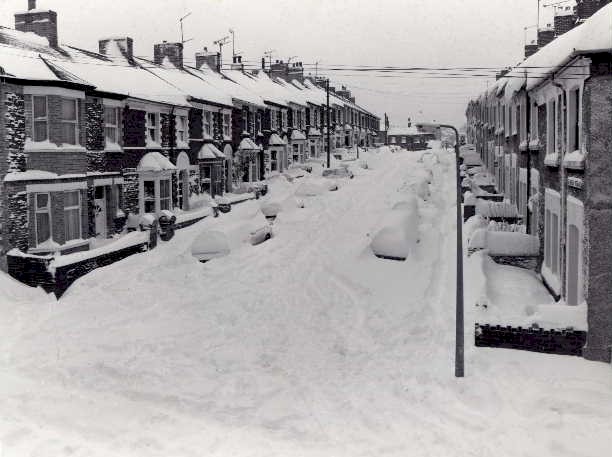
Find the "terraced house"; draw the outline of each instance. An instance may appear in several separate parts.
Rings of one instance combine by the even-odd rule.
[[[515,204],[526,225],[527,232],[538,235],[541,241],[540,268],[541,278],[555,297],[570,306],[586,303],[588,326],[587,343],[582,354],[589,359],[610,361],[612,342],[612,272],[610,260],[612,253],[612,154],[612,6],[606,2],[584,2],[579,2],[570,30],[564,30],[497,81],[494,87],[469,104],[467,111],[468,127],[468,141],[474,144],[504,197]]]
[[[6,252],[13,250],[30,255],[65,255],[107,244],[109,239],[137,227],[141,215],[150,214],[154,219],[169,213],[185,224],[203,217],[202,202],[228,192],[246,192],[257,182],[323,154],[322,129],[325,120],[324,89],[303,76],[303,68],[279,66],[250,72],[244,70],[240,57],[236,57],[230,70],[221,71],[217,53],[197,52],[195,67],[185,66],[182,43],[161,42],[152,46],[153,59],[134,56],[134,42],[128,35],[100,39],[95,51],[59,43],[57,12],[37,9],[35,0],[28,1],[28,10],[15,14],[15,29],[0,26],[0,187],[1,259],[4,266]],[[361,108],[358,113],[374,127],[360,132],[362,137],[377,130],[377,117]],[[337,98],[337,104],[355,107],[353,101]]]

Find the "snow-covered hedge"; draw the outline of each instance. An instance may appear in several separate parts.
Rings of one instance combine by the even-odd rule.
[[[539,241],[538,237],[517,232],[490,231],[484,228],[480,228],[475,231],[471,237],[468,246],[470,250],[487,249],[489,254],[495,256],[537,256],[539,253]]]

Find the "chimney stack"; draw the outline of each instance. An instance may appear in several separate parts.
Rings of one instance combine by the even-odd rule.
[[[99,53],[109,57],[123,57],[131,63],[133,62],[133,39],[130,37],[124,36],[126,37],[114,37],[104,38],[99,40]]]
[[[565,7],[561,7],[556,10],[554,18],[554,22],[555,38],[569,31],[575,26],[576,22],[576,16],[574,12],[574,8],[567,6]]]
[[[50,46],[56,48],[58,45],[57,12],[50,10],[40,10],[36,9],[36,0],[28,0],[28,11],[24,12],[19,12],[14,15],[15,21],[15,29],[22,32],[31,32],[43,37],[47,38]]]
[[[233,58],[231,68],[233,70],[237,70],[242,71],[244,70],[244,66],[242,63],[242,56],[241,56],[235,55],[237,56],[233,56]]]
[[[279,77],[287,81],[287,77],[289,70],[289,65],[281,60],[276,60],[271,66],[269,74],[271,78]]]
[[[542,48],[549,43],[554,40],[555,35],[554,29],[551,28],[549,23],[546,28],[538,29],[537,41],[538,49]]]
[[[219,72],[220,70],[219,65],[220,61],[220,57],[219,53],[213,52],[208,51],[207,47],[203,47],[203,52],[196,52],[195,56],[196,64],[196,68],[200,69],[204,64],[205,64],[213,70]]]
[[[525,53],[525,58],[527,58],[536,53],[538,49],[538,45],[534,42],[536,41],[533,41],[529,44],[525,45],[525,49],[524,47]]]
[[[576,8],[577,22],[579,23],[583,22],[590,17],[601,8],[607,4],[610,0],[577,0]]]
[[[296,62],[288,69],[287,74],[286,80],[290,83],[293,79],[300,81],[298,82],[303,82],[304,78],[304,70],[302,64],[302,62]]]
[[[183,43],[170,43],[163,41],[162,43],[154,45],[154,60],[155,64],[160,65],[163,63],[166,58],[177,68],[182,69],[183,67]]]

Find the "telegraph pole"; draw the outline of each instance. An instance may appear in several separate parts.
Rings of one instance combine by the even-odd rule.
[[[330,168],[330,156],[331,152],[330,145],[331,141],[330,140],[330,109],[329,102],[330,98],[329,87],[329,77],[326,81],[326,94],[327,100],[326,113],[327,117],[326,119],[327,135],[326,139],[327,145],[327,168]]]

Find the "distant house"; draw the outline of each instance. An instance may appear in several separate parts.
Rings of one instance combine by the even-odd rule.
[[[395,145],[408,150],[423,150],[428,148],[427,142],[433,138],[433,135],[429,133],[420,132],[414,127],[391,127],[387,133],[387,145]]]

